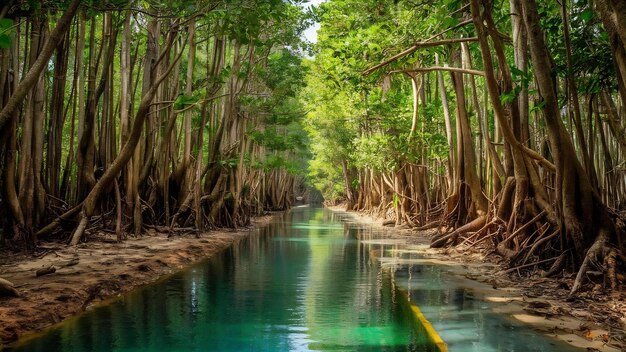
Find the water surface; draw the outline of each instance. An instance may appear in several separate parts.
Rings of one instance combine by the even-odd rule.
[[[379,263],[371,257],[372,245],[357,241],[358,235],[376,239],[385,236],[369,227],[349,222],[349,216],[318,208],[298,207],[287,213],[263,229],[255,230],[248,239],[207,261],[194,266],[161,282],[142,288],[108,305],[96,308],[49,331],[45,335],[29,341],[9,351],[311,351],[437,351],[416,323],[396,287],[408,289],[411,296],[453,351],[573,351],[504,318],[489,312],[489,306],[483,302],[468,298],[468,292],[446,278],[445,273],[433,266],[399,266],[395,272],[381,269]]]

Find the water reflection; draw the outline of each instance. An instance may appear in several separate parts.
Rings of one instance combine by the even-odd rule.
[[[450,351],[473,352],[507,351],[512,352],[552,351],[559,352],[582,350],[546,337],[531,330],[527,327],[509,317],[494,313],[492,304],[480,299],[479,294],[468,288],[447,272],[448,268],[444,265],[423,264],[420,257],[405,251],[398,251],[398,247],[393,245],[369,245],[384,257],[393,257],[381,259],[392,275],[394,284],[400,289],[408,293],[409,299],[416,304],[448,346]],[[369,238],[370,232],[365,230],[362,236]],[[363,241],[371,243],[376,241]]]
[[[297,208],[281,218],[215,258],[168,279],[135,292],[105,307],[95,309],[14,350],[19,351],[324,351],[426,351],[435,350],[413,326],[411,319],[397,299],[390,273],[380,270],[378,264],[370,258],[371,247],[356,242],[356,237],[362,229],[340,222],[336,215],[323,209]]]

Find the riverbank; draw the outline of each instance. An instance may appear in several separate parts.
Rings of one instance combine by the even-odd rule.
[[[0,346],[7,344],[56,324],[83,311],[90,306],[125,293],[144,285],[157,281],[194,263],[210,257],[249,236],[252,229],[266,225],[280,212],[252,219],[251,226],[234,230],[223,229],[199,234],[174,234],[158,233],[153,230],[138,238],[130,238],[120,243],[112,241],[113,235],[92,236],[92,241],[73,247],[50,244],[40,248],[36,259],[32,255],[0,253],[0,277],[14,283],[20,297],[10,298],[0,298]],[[56,272],[37,277],[37,270],[54,267]]]
[[[504,261],[497,255],[455,248],[435,249],[429,247],[430,239],[435,233],[434,231],[417,232],[411,229],[395,229],[383,226],[383,219],[372,217],[361,213],[350,212],[358,222],[367,223],[375,227],[384,228],[389,238],[394,240],[395,253],[379,260],[384,264],[407,263],[406,259],[394,261],[393,254],[412,253],[422,258],[411,261],[441,265],[463,285],[473,290],[474,296],[493,303],[494,311],[517,320],[546,335],[590,351],[626,351],[626,292],[605,293],[597,287],[590,291],[581,293],[573,300],[565,301],[574,278],[570,275],[555,279],[548,279],[535,276],[521,278],[516,271],[508,273]],[[334,211],[345,211],[341,206],[329,207]]]

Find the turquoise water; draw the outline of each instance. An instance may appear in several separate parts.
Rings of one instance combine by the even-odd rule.
[[[480,294],[469,288],[461,287],[446,271],[442,266],[423,264],[402,265],[395,272],[395,281],[398,286],[408,291],[411,301],[418,305],[424,315],[448,345],[450,351],[477,352],[517,351],[521,352],[564,351],[582,351],[563,343],[551,340],[542,335],[538,334],[512,319],[493,312],[491,308],[495,305],[503,305],[507,303],[488,303],[480,299]]]
[[[44,335],[26,342],[10,351],[340,351],[436,351],[414,322],[394,285],[411,287],[409,293],[450,346],[450,351],[572,351],[488,311],[488,307],[479,301],[470,300],[466,291],[445,280],[445,274],[433,267],[398,267],[396,272],[381,269],[378,263],[370,257],[370,246],[357,242],[357,235],[365,233],[371,238],[383,237],[368,228],[346,222],[347,216],[320,209],[299,206],[264,228],[254,231],[248,239],[212,259],[194,266],[159,283],[145,287],[107,305],[96,308],[49,331]]]

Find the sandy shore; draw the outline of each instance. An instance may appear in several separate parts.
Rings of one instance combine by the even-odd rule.
[[[446,271],[455,276],[460,285],[471,288],[476,297],[495,303],[494,311],[527,324],[531,328],[546,335],[590,351],[602,351],[613,352],[626,351],[626,292],[607,293],[596,286],[590,291],[581,293],[574,300],[565,301],[573,280],[573,275],[568,275],[561,278],[521,277],[515,273],[505,274],[507,268],[500,257],[479,252],[470,252],[455,248],[445,249],[433,249],[429,247],[430,239],[434,232],[416,232],[410,229],[399,229],[387,228],[390,239],[394,240],[398,252],[409,252],[417,254],[424,259],[416,260],[447,266]],[[351,212],[357,221],[370,224],[382,228],[383,219],[376,218],[363,214]],[[392,264],[393,258],[382,258],[380,262]],[[343,212],[344,208],[337,206],[329,209]]]
[[[176,272],[189,265],[209,257],[227,248],[250,234],[253,228],[265,225],[274,218],[275,214],[253,219],[252,226],[244,229],[213,231],[201,234],[197,237],[191,234],[169,236],[151,231],[139,238],[131,238],[121,243],[111,243],[96,239],[73,248],[60,244],[55,247],[51,244],[47,244],[37,257],[6,253],[0,253],[0,277],[13,282],[21,297],[14,298],[0,298],[0,346],[13,342],[22,337],[42,330],[78,313],[84,311],[86,307],[122,294]],[[53,266],[57,270],[52,274],[36,277],[36,270]]]

